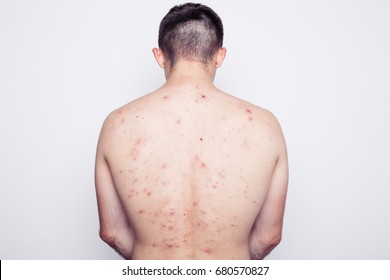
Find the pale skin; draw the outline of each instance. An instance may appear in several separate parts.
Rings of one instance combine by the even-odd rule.
[[[161,88],[114,111],[107,118],[102,128],[97,149],[95,176],[101,238],[127,259],[262,259],[280,243],[288,181],[287,151],[282,131],[275,117],[268,111],[220,91],[213,83],[217,68],[221,66],[226,54],[226,49],[221,47],[209,63],[205,64],[191,60],[181,59],[171,68],[161,49],[152,49],[158,63],[164,70],[167,81]]]

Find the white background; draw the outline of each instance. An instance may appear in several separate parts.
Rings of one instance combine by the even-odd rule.
[[[290,165],[290,182],[282,242],[267,259],[390,259],[390,171],[390,131],[390,2],[377,0],[353,1],[340,0],[324,1],[243,1],[202,1],[221,15],[225,28],[225,45],[229,53],[216,78],[216,85],[225,91],[271,110],[279,118],[288,144]],[[164,81],[164,74],[154,61],[151,49],[156,46],[159,21],[177,1],[108,1],[80,0],[56,1],[0,0],[0,259],[119,259],[115,252],[98,238],[98,220],[93,175],[96,143],[102,122],[110,111],[160,86]]]

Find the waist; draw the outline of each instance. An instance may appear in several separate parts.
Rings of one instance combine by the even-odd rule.
[[[186,246],[176,244],[175,242],[162,244],[150,243],[139,243],[135,242],[133,248],[132,259],[135,260],[149,259],[156,260],[160,259],[161,260],[190,260],[203,259],[201,260],[210,259],[225,260],[232,259],[242,259],[240,260],[250,259],[248,244],[235,245],[233,246],[226,243],[222,246],[208,246],[208,244],[190,244]]]

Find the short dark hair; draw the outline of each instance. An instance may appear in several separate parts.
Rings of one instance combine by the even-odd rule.
[[[162,20],[160,24],[158,43],[159,47],[163,52],[172,66],[176,63],[178,59],[183,59],[199,61],[203,63],[208,63],[223,44],[223,25],[219,16],[210,8],[202,4],[186,3],[188,4],[178,5],[172,8]]]

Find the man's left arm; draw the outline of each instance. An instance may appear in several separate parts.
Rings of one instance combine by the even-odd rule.
[[[96,156],[95,173],[95,186],[96,190],[99,216],[100,226],[100,238],[107,243],[126,259],[131,259],[134,238],[133,233],[122,205],[115,189],[110,170],[102,151],[102,143],[103,139],[99,139],[99,143]]]

